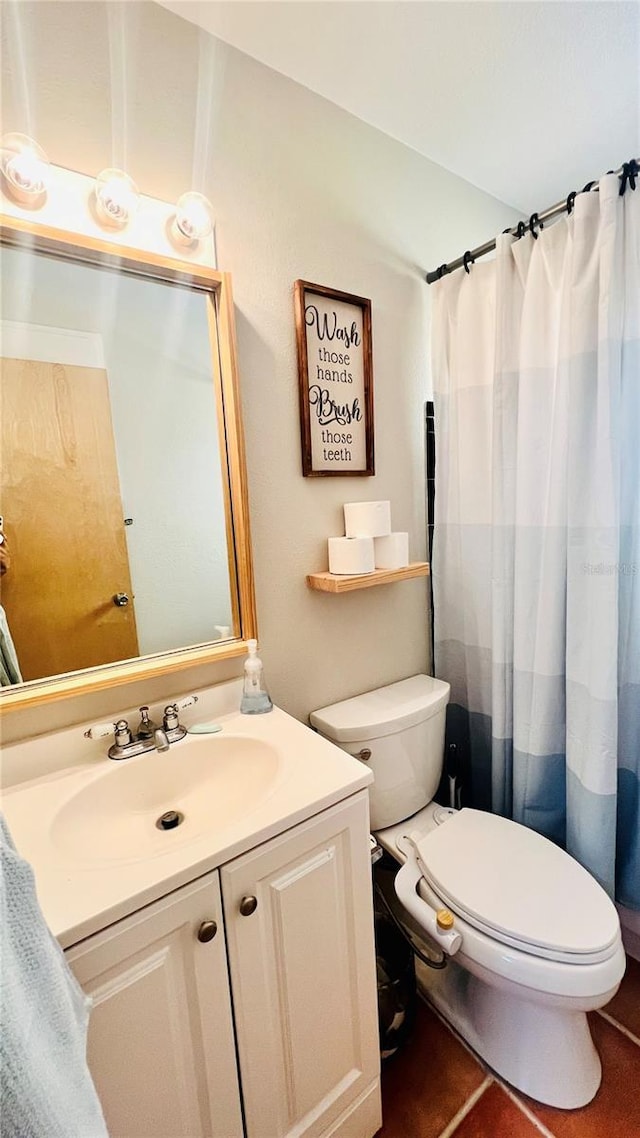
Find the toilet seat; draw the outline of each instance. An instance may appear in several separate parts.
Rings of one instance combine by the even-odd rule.
[[[618,950],[619,932],[617,911],[605,892],[584,868],[563,850],[537,833],[507,819],[481,811],[465,808],[425,835],[414,835],[419,864],[426,882],[448,908],[471,925],[497,941],[536,956],[576,964],[591,964],[606,960]]]

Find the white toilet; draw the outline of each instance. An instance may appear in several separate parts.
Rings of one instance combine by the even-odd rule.
[[[616,908],[596,880],[566,852],[532,830],[499,816],[467,808],[455,812],[431,802],[442,773],[445,715],[450,685],[426,675],[418,675],[311,713],[311,723],[320,733],[371,766],[375,780],[370,790],[371,828],[381,845],[402,865],[394,883],[400,901],[429,938],[448,956],[447,967],[436,972],[419,963],[418,978],[432,1003],[491,1068],[511,1084],[541,1102],[564,1108],[577,1108],[591,1101],[602,1079],[600,1061],[591,1038],[586,1013],[606,1004],[615,993],[624,974],[625,960]]]

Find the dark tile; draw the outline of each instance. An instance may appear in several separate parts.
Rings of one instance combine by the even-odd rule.
[[[485,1071],[432,1012],[419,1000],[415,1029],[405,1047],[383,1067],[382,1078],[383,1128],[378,1132],[379,1138],[436,1138],[485,1078]]]
[[[475,1105],[454,1130],[452,1138],[506,1138],[540,1138],[540,1132],[497,1083],[492,1083],[483,1093]]]
[[[531,1110],[557,1138],[640,1138],[640,1048],[621,1032],[594,1012],[589,1018],[594,1041],[601,1057],[603,1072],[602,1084],[594,1100],[587,1106],[576,1110],[566,1111],[538,1104],[529,1099],[525,1100]]]
[[[626,971],[619,990],[616,995],[603,1010],[633,1033],[636,1037],[640,1038],[640,962],[628,956]]]

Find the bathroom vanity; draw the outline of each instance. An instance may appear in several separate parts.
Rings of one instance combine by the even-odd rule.
[[[100,756],[14,786],[4,797],[4,807],[17,848],[34,866],[41,907],[83,989],[93,1000],[87,1055],[112,1138],[243,1138],[278,1138],[290,1135],[370,1138],[381,1125],[375,965],[372,914],[367,768],[276,708],[266,716],[223,715],[218,735],[189,736],[164,755],[150,753],[118,764]],[[155,817],[172,806],[185,813],[184,825],[165,833],[155,827]],[[114,809],[121,812],[121,825],[114,825]],[[242,809],[243,786],[250,806]]]
[[[165,1135],[266,1138],[289,1134],[374,1133],[377,1126],[376,1057],[371,1048],[372,1026],[367,1010],[371,963],[366,791],[216,869],[67,951],[67,958],[84,990],[95,1000],[89,1038],[89,1061],[111,1134],[156,1138]],[[371,1121],[370,1129],[341,1128],[341,1123],[357,1109]],[[243,1132],[240,1087],[246,1124]]]

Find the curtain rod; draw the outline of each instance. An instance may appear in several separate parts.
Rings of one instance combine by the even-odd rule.
[[[534,213],[528,221],[522,221],[512,228],[504,231],[515,237],[522,237],[528,228],[536,237],[535,230],[536,226],[541,228],[543,223],[565,212],[571,213],[577,192],[572,192],[567,198],[546,209],[540,214]],[[450,263],[446,263],[435,270],[426,274],[427,284],[433,284],[443,276],[463,266],[468,269],[468,264],[496,249],[496,237],[467,252]],[[640,176],[640,157],[624,164],[617,170],[608,172],[615,174],[623,179],[624,186],[621,190],[622,194],[628,181],[635,190],[635,178]],[[581,192],[589,192],[598,185],[595,180],[586,184]]]

